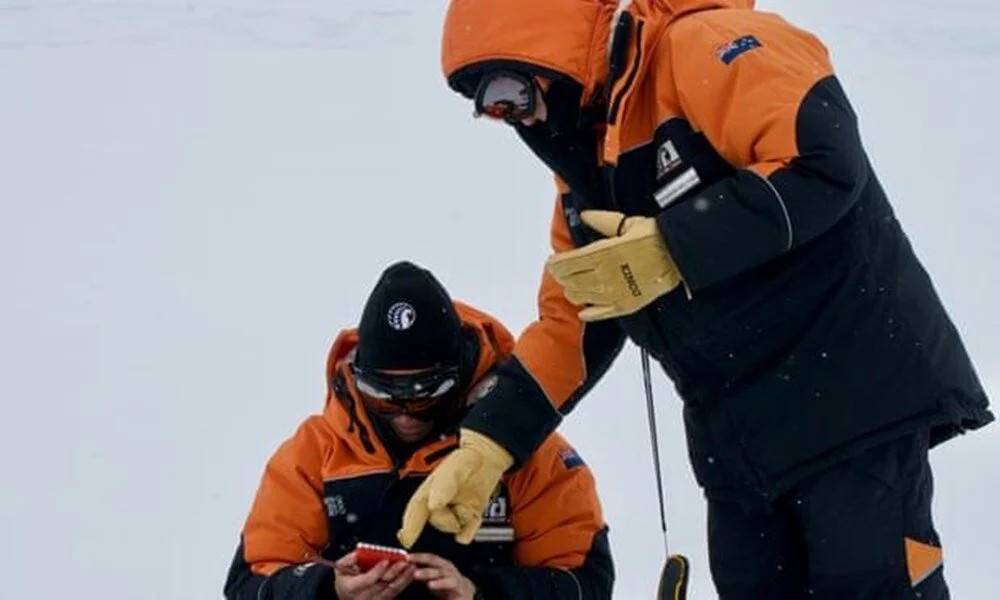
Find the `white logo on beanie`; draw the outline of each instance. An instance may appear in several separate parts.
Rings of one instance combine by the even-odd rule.
[[[409,329],[414,323],[417,315],[415,309],[409,304],[405,302],[397,302],[390,307],[387,313],[387,319],[390,326],[397,331],[401,331]]]

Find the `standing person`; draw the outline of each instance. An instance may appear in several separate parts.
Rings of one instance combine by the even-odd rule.
[[[224,588],[229,600],[384,600],[396,598],[460,600],[531,598],[558,600],[610,600],[614,575],[607,535],[592,475],[573,448],[556,433],[546,438],[533,456],[494,485],[485,514],[486,524],[465,547],[447,535],[429,529],[417,540],[407,561],[362,571],[356,543],[395,546],[395,532],[408,499],[432,468],[457,447],[456,426],[481,389],[490,385],[490,370],[510,352],[514,341],[503,325],[488,315],[452,299],[430,272],[405,262],[387,268],[366,303],[358,329],[345,330],[336,338],[327,362],[328,394],[323,414],[309,417],[268,463]]]
[[[409,545],[427,521],[466,540],[478,524],[475,516],[504,464],[521,464],[607,369],[628,337],[651,354],[673,381],[682,399],[691,465],[708,499],[712,577],[722,599],[805,598],[947,598],[940,541],[932,523],[929,448],[992,421],[988,402],[960,339],[896,218],[860,141],[856,117],[820,41],[774,14],[755,11],[751,0],[636,0],[616,14],[617,3],[605,0],[451,0],[443,31],[443,66],[450,87],[474,102],[477,114],[505,121],[555,174],[558,193],[551,231],[553,251],[539,294],[539,319],[523,332],[494,387],[462,421],[461,448],[443,463],[414,496],[399,535]]]

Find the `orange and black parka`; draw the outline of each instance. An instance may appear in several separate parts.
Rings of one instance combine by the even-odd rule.
[[[857,117],[834,71],[827,49],[815,36],[770,13],[755,10],[753,0],[632,0],[623,11],[611,0],[452,0],[444,25],[442,62],[450,87],[469,97],[484,72],[495,68],[518,69],[551,82],[549,89],[575,89],[577,129],[567,132],[546,123],[514,126],[519,136],[556,174],[557,196],[551,229],[552,250],[558,253],[593,242],[596,235],[580,222],[582,209],[604,209],[654,217],[686,284],[635,314],[612,321],[584,324],[549,274],[543,274],[538,300],[538,319],[522,333],[496,387],[471,412],[464,424],[497,440],[523,461],[603,374],[629,338],[650,352],[673,380],[683,400],[690,455],[697,479],[710,492],[760,501],[773,499],[807,476],[862,449],[908,433],[932,427],[934,444],[992,421],[988,401],[956,331],[899,224],[861,143]]]
[[[396,534],[407,502],[425,476],[458,445],[455,432],[444,430],[417,448],[401,449],[366,410],[358,396],[348,364],[359,339],[355,329],[340,333],[329,355],[327,369],[328,391],[324,413],[307,418],[292,437],[283,443],[268,462],[224,588],[228,600],[306,600],[335,598],[332,562],[353,550],[359,541],[397,547]],[[470,546],[457,545],[453,537],[427,527],[412,550],[435,553],[451,561],[490,597],[610,600],[614,574],[605,525],[592,474],[579,455],[561,436],[550,435],[530,459],[506,474],[486,509],[483,527]],[[455,305],[470,343],[478,347],[478,359],[467,399],[472,402],[492,381],[491,370],[511,352],[514,342],[509,332],[494,318],[456,300]],[[414,583],[399,598],[433,598],[422,584]]]

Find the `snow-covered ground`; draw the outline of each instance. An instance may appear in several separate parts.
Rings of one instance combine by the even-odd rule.
[[[265,459],[305,415],[322,408],[324,355],[335,331],[357,321],[362,302],[380,270],[395,258],[411,258],[433,269],[457,296],[491,311],[517,331],[533,318],[535,289],[545,255],[552,194],[549,176],[505,128],[472,120],[470,107],[446,89],[437,65],[442,0],[119,0],[0,0],[0,559],[4,598],[219,598],[223,577]],[[770,1],[761,4],[822,35],[860,114],[872,159],[990,389],[1000,392],[1000,235],[997,96],[1000,91],[1000,7],[994,0]],[[563,427],[598,476],[618,562],[618,598],[650,598],[662,557],[637,357],[631,349]],[[952,443],[935,454],[938,518],[954,598],[994,598],[1000,498],[1000,427]],[[692,599],[713,598],[706,565],[703,503],[687,468],[676,398],[667,380],[655,381],[667,474],[671,542],[695,560]]]

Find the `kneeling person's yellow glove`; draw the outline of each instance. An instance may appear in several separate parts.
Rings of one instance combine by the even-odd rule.
[[[618,211],[583,211],[581,215],[584,222],[596,231],[608,237],[574,250],[553,255],[547,262],[547,269],[563,288],[565,296],[576,305],[590,305],[578,314],[583,321],[595,321],[628,315],[636,312],[677,287],[682,281],[680,273],[663,240],[654,218],[641,216],[627,217]]]
[[[459,447],[443,460],[418,488],[410,500],[404,513],[402,526],[396,535],[403,546],[409,549],[416,542],[428,521],[435,527],[445,532],[455,534],[456,541],[462,544],[469,544],[481,525],[484,511],[493,492],[505,471],[512,466],[514,459],[504,448],[488,437],[470,429],[461,429]]]

